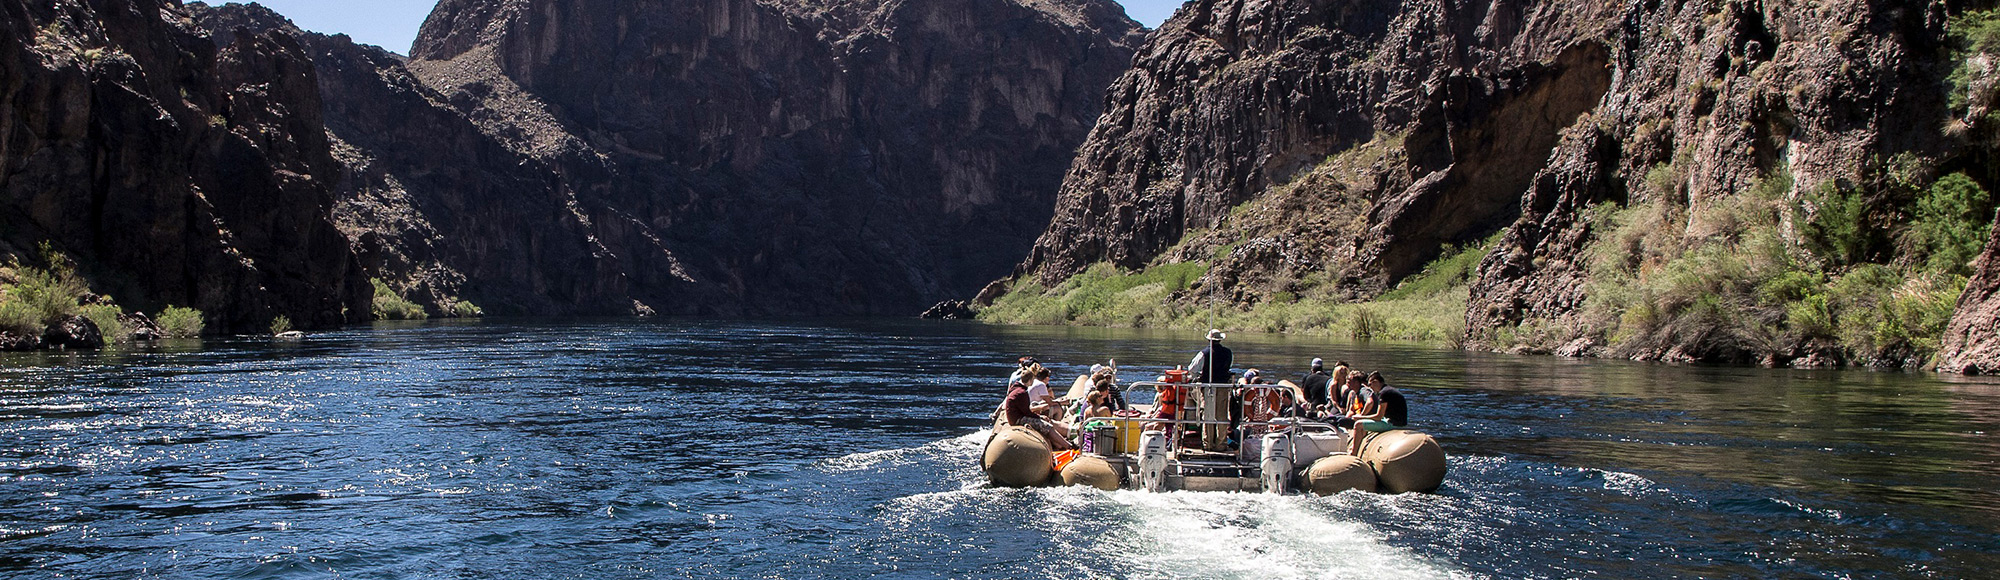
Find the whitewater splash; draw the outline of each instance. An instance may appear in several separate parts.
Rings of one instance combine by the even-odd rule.
[[[953,540],[971,545],[999,542],[1033,542],[1045,547],[1031,550],[1036,567],[1055,577],[1318,579],[1353,578],[1463,579],[1484,577],[1388,541],[1396,532],[1356,518],[1357,513],[1396,511],[1395,504],[1427,500],[1359,493],[1324,497],[1236,493],[1101,491],[1086,487],[1003,489],[988,487],[972,459],[991,432],[981,431],[905,449],[859,453],[820,462],[827,472],[897,470],[926,463],[930,469],[949,466],[939,477],[940,491],[897,497],[879,506],[878,522],[896,535],[924,536],[926,532],[971,524],[985,528]]]

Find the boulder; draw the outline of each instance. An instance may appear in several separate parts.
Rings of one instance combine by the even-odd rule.
[[[71,315],[45,328],[41,341],[45,348],[76,349],[94,349],[104,347],[105,341],[97,325],[88,318],[78,315]]]

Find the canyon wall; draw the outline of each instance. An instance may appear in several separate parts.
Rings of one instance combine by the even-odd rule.
[[[1828,336],[1722,336],[1720,323],[1689,332],[1604,337],[1602,321],[1581,320],[1593,279],[1590,250],[1612,222],[1591,216],[1626,207],[1668,207],[1675,247],[1739,247],[1743,227],[1706,219],[1733,212],[1768,216],[1781,239],[1773,252],[1781,267],[1833,281],[1870,263],[1909,274],[1909,288],[1944,287],[1888,249],[1839,261],[1812,247],[1802,230],[1825,219],[1825,191],[1861,191],[1869,227],[1897,228],[1930,180],[1955,171],[1982,185],[1996,183],[1985,144],[1953,130],[1952,72],[1958,61],[1948,23],[1978,3],[1731,1],[1554,2],[1522,0],[1195,0],[1147,39],[1130,70],[1111,85],[1105,111],[1066,175],[1051,224],[1015,271],[978,294],[986,305],[1021,287],[1053,287],[1101,263],[1133,270],[1199,260],[1207,273],[1173,300],[1194,304],[1214,297],[1238,309],[1298,298],[1364,302],[1396,287],[1442,254],[1494,240],[1472,278],[1461,335],[1467,345],[1506,349],[1516,328],[1554,342],[1526,349],[1653,359],[1827,363],[1820,350],[1841,328],[1811,330]],[[1784,304],[1753,303],[1753,289],[1722,288],[1723,308],[1753,313],[1777,333],[1791,332]],[[1860,364],[1920,364],[1921,352],[1885,347]],[[1760,187],[1778,194],[1753,211],[1737,209]],[[1676,256],[1635,265],[1641,280]],[[1851,308],[1890,310],[1886,297]],[[1900,189],[1883,184],[1897,179],[1919,185]],[[1973,289],[1993,285],[1975,275]]]
[[[553,175],[603,270],[617,273],[618,289],[653,310],[686,314],[911,314],[942,298],[968,293],[1008,269],[1045,222],[1063,168],[1100,110],[1101,87],[1126,67],[1140,29],[1106,0],[961,0],[918,2],[594,1],[446,0],[426,23],[407,68],[491,138]],[[446,244],[490,240],[493,236],[446,236]],[[461,267],[472,285],[484,278]]]
[[[178,2],[154,0],[0,0],[0,150],[0,254],[32,257],[43,242],[75,259],[96,290],[110,294],[127,307],[153,313],[170,304],[208,311],[212,329],[255,330],[280,315],[306,326],[328,326],[367,318],[368,283],[331,216],[332,190],[341,173],[322,127],[321,104],[313,65],[296,43],[285,37],[244,37],[219,47],[203,36]]]

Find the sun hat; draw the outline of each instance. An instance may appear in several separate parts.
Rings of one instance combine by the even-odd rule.
[[[1225,339],[1226,337],[1225,333],[1218,329],[1211,329],[1207,335],[1207,339],[1211,341],[1220,341]]]

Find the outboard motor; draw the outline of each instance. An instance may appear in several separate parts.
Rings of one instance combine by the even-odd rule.
[[[1295,466],[1290,432],[1267,433],[1263,438],[1260,467],[1262,487],[1266,493],[1283,494],[1290,492],[1291,482],[1291,474]]]
[[[1140,437],[1138,465],[1138,484],[1144,489],[1151,492],[1158,492],[1164,490],[1169,454],[1167,433],[1162,431],[1146,431]]]

